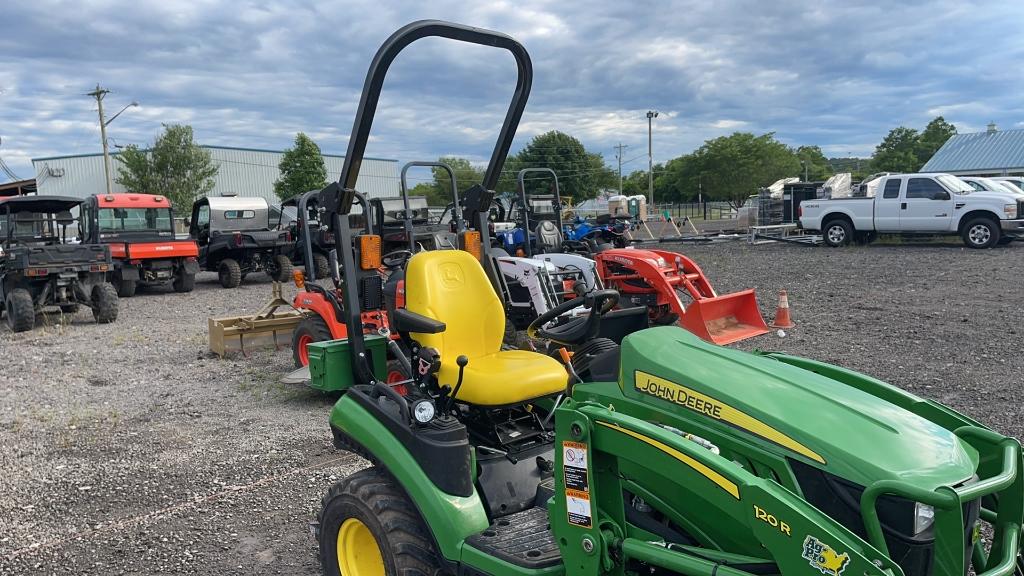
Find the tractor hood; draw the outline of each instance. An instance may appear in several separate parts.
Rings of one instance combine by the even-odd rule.
[[[709,344],[677,327],[657,327],[634,333],[624,339],[621,352],[620,382],[624,395],[679,416],[678,428],[686,430],[686,422],[695,422],[730,435],[737,428],[759,439],[764,448],[808,463],[865,486],[882,479],[902,479],[929,490],[942,485],[954,485],[970,478],[976,469],[979,454],[949,430],[867,392],[807,370],[774,359]]]

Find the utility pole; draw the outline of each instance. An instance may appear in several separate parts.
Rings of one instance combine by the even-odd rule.
[[[619,186],[619,194],[622,195],[623,193],[622,168],[623,150],[628,147],[628,145],[624,145],[620,142],[615,148],[617,149],[618,170]]]
[[[97,101],[104,161],[104,166],[106,185],[106,192],[108,195],[112,193],[112,188],[111,169],[107,138],[106,135],[106,122],[103,109],[103,99],[110,90],[103,89],[97,84],[96,89],[86,95],[94,97]]]
[[[649,156],[649,200],[648,198],[649,209],[653,210],[654,206],[653,189],[653,166],[652,143],[652,120],[658,116],[658,111],[648,111],[646,115],[648,120],[649,128],[648,132]]]

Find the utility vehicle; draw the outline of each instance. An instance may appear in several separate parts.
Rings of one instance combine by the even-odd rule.
[[[217,272],[220,283],[225,288],[236,288],[249,273],[263,271],[275,281],[284,282],[291,278],[292,266],[288,253],[292,249],[290,232],[278,230],[271,225],[269,205],[265,199],[258,197],[221,196],[200,198],[194,202],[189,223],[190,237],[196,241],[199,247],[199,264],[202,270]]]
[[[189,292],[193,290],[198,269],[198,246],[194,240],[177,240],[175,236],[173,210],[168,200],[164,196],[145,194],[106,194],[88,196],[82,204],[81,235],[84,243],[109,245],[113,262],[110,278],[120,297],[132,297],[138,285],[155,285],[170,282],[176,292]]]
[[[805,200],[799,207],[800,225],[807,230],[822,232],[824,244],[833,247],[844,246],[852,242],[869,243],[880,233],[893,233],[907,235],[959,235],[968,248],[983,249],[1004,243],[1024,233],[1024,201],[1008,193],[976,191],[968,184],[950,174],[922,174],[887,174],[877,180],[875,197]]]
[[[75,230],[75,219],[71,211],[79,207],[82,199],[60,196],[21,196],[0,198],[0,299],[8,327],[15,332],[29,331],[35,326],[35,315],[49,308],[59,308],[62,312],[73,314],[83,305],[89,306],[97,323],[108,323],[116,320],[118,313],[118,296],[113,286],[106,282],[106,276],[112,268],[109,246],[96,243],[78,243],[69,238],[69,229]]]
[[[344,353],[345,362],[314,376],[344,383],[329,422],[337,446],[363,455],[372,465],[339,481],[326,494],[315,530],[325,574],[350,576],[418,574],[513,575],[681,574],[688,576],[965,576],[1009,576],[1021,570],[1020,539],[1024,502],[1021,444],[939,404],[920,399],[876,379],[834,366],[782,354],[750,353],[716,347],[677,327],[649,328],[625,335],[620,346],[593,338],[619,294],[606,289],[569,301],[537,318],[529,330],[566,348],[558,357],[521,350],[502,350],[503,308],[483,260],[459,250],[420,252],[410,257],[405,272],[405,307],[391,315],[391,325],[408,348],[414,376],[400,392],[383,381],[380,338],[363,336],[355,271],[371,243],[354,236],[346,218],[355,197],[354,187],[386,70],[402,48],[423,37],[441,37],[509,50],[518,65],[518,83],[482,182],[469,190],[483,195],[495,186],[529,93],[533,69],[521,44],[504,34],[435,21],[418,21],[399,30],[380,48],[367,75],[339,185],[320,196],[338,241],[349,339],[320,345]],[[545,322],[580,304],[592,313],[548,330]]]

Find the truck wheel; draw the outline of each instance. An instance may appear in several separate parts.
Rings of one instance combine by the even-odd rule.
[[[289,281],[292,275],[293,266],[289,258],[284,255],[279,254],[274,256],[271,266],[267,271],[267,273],[274,281],[281,282],[285,282]]]
[[[853,235],[853,229],[848,221],[840,219],[830,221],[823,226],[823,240],[825,244],[831,247],[841,247],[849,244]]]
[[[238,262],[232,259],[223,259],[218,266],[218,275],[220,283],[224,288],[235,288],[240,285],[242,278],[241,268]]]
[[[120,297],[131,297],[135,295],[137,287],[137,282],[133,280],[118,279],[117,288],[117,295]]]
[[[961,232],[961,236],[964,243],[967,247],[975,249],[982,249],[994,246],[1000,241],[1001,231],[999,225],[990,218],[982,217],[978,217],[972,219],[965,224]]]
[[[116,289],[109,283],[104,282],[93,287],[91,296],[92,310],[96,322],[102,324],[114,322],[117,318],[119,309],[118,297]]]
[[[293,340],[292,344],[294,364],[298,368],[308,365],[309,361],[308,352],[308,345],[317,342],[332,340],[333,338],[329,329],[324,320],[318,315],[313,315],[302,320],[293,332]]]
[[[322,254],[316,253],[313,256],[314,268],[317,280],[325,279],[331,277],[330,267],[328,258]]]
[[[373,466],[355,473],[333,485],[324,498],[319,520],[319,554],[324,576],[371,576],[389,574],[412,574],[433,575],[441,573],[441,567],[429,533],[416,509],[404,492],[390,476]]]
[[[17,288],[8,293],[5,301],[6,321],[9,328],[12,332],[22,332],[30,330],[34,327],[35,312],[34,303],[30,293],[26,290],[22,288]]]
[[[175,275],[172,285],[175,292],[181,293],[185,293],[193,291],[195,284],[195,274],[188,274],[183,270]]]

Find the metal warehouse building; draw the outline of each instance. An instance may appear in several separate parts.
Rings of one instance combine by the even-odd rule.
[[[235,194],[239,196],[262,196],[272,204],[280,204],[272,186],[280,175],[278,167],[283,155],[280,151],[214,146],[201,146],[210,152],[213,163],[219,167],[215,185],[210,195]],[[102,153],[41,158],[32,159],[39,194],[84,197],[106,191]],[[396,159],[363,158],[356,189],[371,197],[399,196],[399,179]],[[336,180],[340,177],[344,156],[324,154],[324,159],[328,173],[328,180]],[[114,192],[126,191],[115,182],[119,164],[118,154],[113,152],[111,161]]]
[[[920,172],[942,172],[967,176],[1000,176],[1024,174],[1024,129],[999,131],[994,124],[990,124],[986,132],[953,135],[933,156],[922,168]]]

